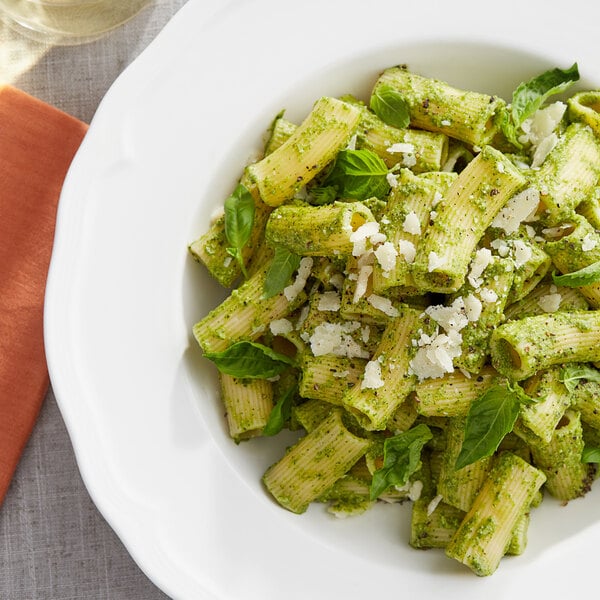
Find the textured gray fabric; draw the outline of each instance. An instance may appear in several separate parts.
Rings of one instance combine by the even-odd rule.
[[[151,583],[132,560],[116,535],[97,511],[84,486],[78,471],[69,438],[52,392],[46,398],[38,421],[20,463],[0,512],[0,598],[7,600],[157,600],[168,598]]]
[[[81,480],[69,438],[51,389],[45,400],[41,413],[0,511],[0,600],[157,600],[166,598],[140,570],[94,506]],[[157,0],[133,20],[98,41],[84,45],[51,48],[24,40],[5,27],[0,27],[0,78],[86,122],[90,121],[101,99],[117,76],[142,51],[186,0]]]

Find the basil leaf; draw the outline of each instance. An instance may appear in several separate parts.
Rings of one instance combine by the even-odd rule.
[[[387,124],[397,128],[403,129],[409,126],[410,120],[410,108],[408,103],[400,92],[389,86],[380,86],[370,98],[370,107],[377,116]]]
[[[454,468],[458,470],[482,458],[492,455],[497,449],[504,436],[512,430],[520,409],[519,394],[511,390],[506,386],[494,385],[472,403],[467,416],[464,440]]]
[[[579,79],[577,62],[568,69],[562,70],[557,68],[549,70],[519,85],[513,93],[510,109],[505,110],[500,116],[500,126],[506,138],[517,148],[522,148],[522,144],[518,140],[518,135],[517,131],[525,120],[531,116],[550,96],[564,91]]]
[[[382,467],[374,472],[370,490],[370,499],[374,500],[391,486],[402,486],[406,484],[411,474],[419,468],[422,448],[433,436],[429,428],[422,423],[405,432],[386,439],[384,443],[384,459]]]
[[[241,341],[232,345],[223,352],[211,353],[205,353],[204,356],[214,362],[219,371],[237,378],[245,379],[267,379],[278,375],[290,365],[295,365],[294,360],[263,345],[255,342]]]
[[[552,278],[555,284],[565,287],[580,287],[593,284],[594,283],[600,281],[600,261],[597,261],[583,268],[573,272],[562,275],[556,275],[555,271],[552,274]]]
[[[226,250],[239,263],[245,278],[247,275],[242,254],[242,250],[250,239],[254,221],[255,209],[254,199],[246,187],[242,184],[238,184],[233,193],[226,199],[224,204],[225,218],[225,235],[229,245]]]
[[[520,84],[513,93],[511,105],[511,113],[513,121],[518,127],[539,108],[545,102],[548,97],[562,92],[579,80],[579,75],[577,63],[574,63],[571,67],[565,70],[557,68],[549,70],[527,81]]]
[[[301,257],[278,245],[275,249],[275,253],[266,275],[263,292],[265,298],[270,298],[281,292],[290,282],[292,275],[298,268],[300,263]]]
[[[499,118],[500,127],[508,141],[512,144],[517,148],[522,148],[522,144],[518,140],[517,128],[511,117],[511,116],[508,110],[503,110]]]
[[[520,403],[525,404],[534,404],[540,402],[543,398],[529,396],[518,383],[514,382],[513,384],[509,382],[507,385],[508,389],[515,394]]]
[[[600,463],[600,448],[584,446],[581,457],[581,463]]]
[[[359,200],[364,200],[375,196],[381,198],[386,196],[390,188],[387,177],[389,171],[383,160],[370,150],[362,149],[360,150],[343,150],[338,153],[334,166],[325,181],[325,185],[332,185],[337,187],[339,197]]]
[[[291,416],[292,406],[293,400],[296,394],[297,386],[292,386],[281,396],[274,406],[269,415],[268,421],[263,430],[262,434],[265,436],[273,436],[280,432],[284,427],[286,422],[288,422]]]
[[[323,205],[332,203],[337,197],[337,192],[335,187],[331,186],[327,186],[323,187],[316,187],[311,190],[312,199],[308,201],[313,205]]]
[[[580,380],[583,379],[595,382],[600,383],[600,371],[586,365],[569,365],[561,370],[559,378],[560,380],[565,386],[570,393],[574,392]]]

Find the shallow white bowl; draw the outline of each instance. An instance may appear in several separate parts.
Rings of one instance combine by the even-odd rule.
[[[494,577],[479,579],[438,551],[420,552],[408,548],[409,508],[383,505],[359,518],[337,521],[317,505],[300,517],[277,507],[261,487],[260,478],[266,467],[279,457],[283,441],[257,440],[236,446],[227,438],[213,368],[203,360],[191,336],[191,326],[224,297],[224,293],[188,255],[186,245],[206,230],[211,212],[229,194],[247,159],[261,147],[262,135],[276,113],[285,108],[289,119],[300,121],[318,96],[352,93],[364,98],[381,69],[404,62],[414,71],[446,80],[454,85],[509,97],[517,83],[553,66],[567,67],[578,60],[584,87],[600,85],[595,26],[600,9],[584,2],[504,2],[487,6],[475,1],[442,2],[278,1],[227,2],[192,0],[113,86],[102,103],[68,175],[60,203],[55,247],[48,282],[45,321],[48,362],[55,393],[74,445],[82,475],[94,501],[144,571],[174,599],[343,598],[350,600],[410,593],[421,598],[495,599],[537,593],[550,598],[587,592],[585,573],[594,570],[600,536],[600,494],[597,490],[565,507],[549,502],[534,512],[526,555],[504,560]]]

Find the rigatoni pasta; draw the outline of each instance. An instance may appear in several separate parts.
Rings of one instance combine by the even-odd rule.
[[[554,69],[519,85],[510,100],[491,93],[464,90],[397,66],[379,74],[368,98],[321,96],[299,125],[278,114],[270,126],[262,158],[245,167],[222,215],[188,249],[225,287],[233,287],[226,299],[192,327],[195,340],[220,372],[221,391],[231,438],[251,448],[257,436],[275,436],[285,428],[298,438],[272,465],[265,465],[264,487],[281,506],[298,514],[314,503],[322,503],[336,516],[360,515],[379,502],[413,502],[409,544],[416,548],[439,548],[480,576],[493,574],[505,554],[519,555],[526,550],[528,526],[545,493],[563,503],[587,493],[598,471],[593,457],[600,455],[600,309],[600,238],[598,208],[600,168],[600,128],[596,127],[600,91],[574,95],[566,104],[549,98],[578,79],[577,67]]]

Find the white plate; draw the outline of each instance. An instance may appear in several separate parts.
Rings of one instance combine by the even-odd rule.
[[[585,573],[594,573],[600,534],[600,499],[598,490],[564,507],[549,503],[534,512],[526,555],[504,560],[494,577],[481,580],[437,551],[419,552],[407,547],[408,515],[406,508],[382,506],[359,518],[337,521],[317,505],[299,517],[276,506],[261,488],[260,476],[281,450],[268,440],[235,445],[227,438],[216,392],[214,369],[203,361],[189,331],[224,294],[187,255],[186,245],[206,229],[210,213],[231,190],[247,158],[260,147],[262,134],[281,107],[293,121],[303,118],[318,95],[364,94],[383,68],[399,63],[465,87],[508,96],[519,81],[552,66],[567,67],[577,60],[586,85],[600,84],[596,31],[600,8],[584,2],[501,2],[484,7],[484,2],[326,0],[229,2],[191,0],[106,95],[68,175],[60,203],[56,242],[48,284],[45,320],[48,361],[55,393],[69,430],[83,477],[95,502],[143,570],[172,597],[189,599],[342,598],[350,600],[410,593],[420,597],[501,598],[535,592],[550,597],[587,591]]]

